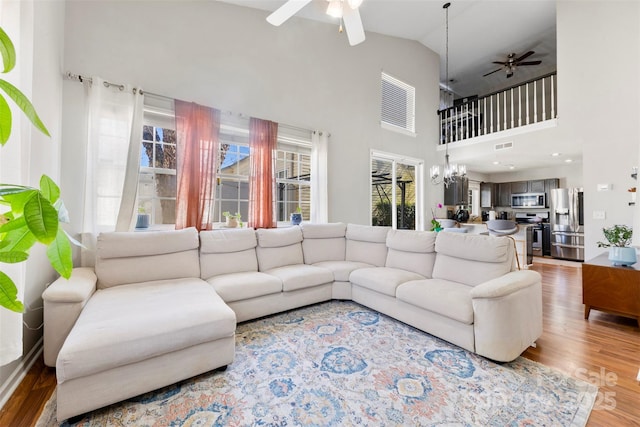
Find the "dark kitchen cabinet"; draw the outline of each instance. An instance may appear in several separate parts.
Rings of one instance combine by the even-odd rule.
[[[444,204],[450,206],[464,205],[468,204],[468,180],[465,176],[465,178],[459,178],[453,183],[448,186],[450,187],[445,187],[444,194]]]
[[[494,197],[495,193],[494,188],[495,184],[482,182],[480,185],[480,204],[481,208],[490,208],[495,205],[494,201]]]
[[[530,182],[526,181],[520,181],[516,182],[512,182],[510,188],[510,193],[512,194],[525,193],[529,192],[528,183]],[[510,204],[510,199],[509,201],[509,206]]]
[[[496,200],[496,206],[501,207],[511,207],[511,195],[512,191],[511,187],[512,183],[506,183],[499,183],[496,185],[497,191]]]
[[[559,188],[559,180],[558,178],[554,178],[552,179],[546,179],[545,182],[544,191],[547,195],[547,199],[548,197],[549,199],[551,190]]]
[[[543,180],[532,180],[528,181],[528,192],[531,193],[544,193],[545,191],[545,186],[546,180],[542,179]]]

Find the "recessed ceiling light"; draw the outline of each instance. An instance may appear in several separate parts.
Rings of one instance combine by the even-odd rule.
[[[501,163],[498,161],[493,161],[494,166],[495,165],[499,165]]]
[[[567,163],[571,163],[572,161],[572,159],[566,159],[565,162]]]
[[[514,165],[510,165],[509,168],[511,170],[515,169],[515,166]]]
[[[550,155],[553,157],[557,157],[561,155],[561,153],[557,152],[555,152]]]

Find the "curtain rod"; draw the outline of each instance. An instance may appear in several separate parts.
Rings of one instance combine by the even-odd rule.
[[[67,72],[64,78],[82,83],[86,82],[93,83],[93,78],[69,72]],[[141,94],[174,101],[175,98],[146,91],[134,88],[134,94],[137,90]],[[318,132],[322,136],[322,131],[311,130],[306,128],[280,123],[278,125],[291,129],[307,132]],[[112,86],[117,88],[122,91],[125,89],[125,85],[104,81],[103,83],[106,88]],[[230,111],[221,110],[221,114],[232,115],[236,115],[240,117],[248,118],[250,116],[240,113],[234,113]]]

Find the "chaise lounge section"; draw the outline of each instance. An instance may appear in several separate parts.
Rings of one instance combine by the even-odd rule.
[[[330,224],[307,224],[281,229],[227,229],[200,232],[190,229],[170,232],[108,233],[100,236],[95,274],[91,269],[76,268],[70,280],[59,279],[45,291],[45,364],[56,366],[58,379],[58,420],[63,419],[232,363],[236,320],[243,321],[331,299],[353,300],[468,350],[497,361],[512,361],[542,334],[541,278],[537,272],[516,270],[514,245],[510,238],[401,230],[350,224],[334,223]]]

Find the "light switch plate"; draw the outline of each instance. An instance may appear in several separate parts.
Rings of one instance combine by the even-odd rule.
[[[610,191],[612,187],[611,184],[597,184],[597,191],[601,192],[604,191]]]
[[[606,219],[606,212],[604,211],[593,211],[593,219],[599,220],[603,220]]]

